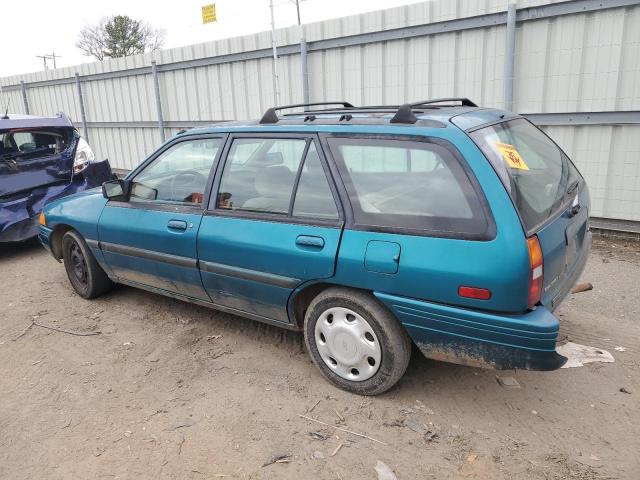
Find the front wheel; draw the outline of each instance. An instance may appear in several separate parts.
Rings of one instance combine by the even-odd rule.
[[[411,340],[399,321],[381,304],[369,294],[360,291],[340,288],[330,288],[317,296],[310,305],[305,316],[305,341],[312,360],[326,378],[338,387],[353,393],[365,395],[376,395],[384,392],[394,386],[404,374],[409,363],[411,352]]]
[[[86,299],[92,299],[108,291],[113,287],[113,283],[108,277],[98,263],[81,235],[71,229],[63,235],[62,241],[63,261],[69,279],[75,291],[82,297]]]

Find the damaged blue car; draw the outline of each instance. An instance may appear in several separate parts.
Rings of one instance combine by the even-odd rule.
[[[52,117],[46,117],[6,114],[0,118],[0,243],[24,241],[37,236],[39,215],[45,204],[52,200],[95,187],[112,178],[112,174],[108,161],[95,162],[95,155],[86,140],[80,136],[67,116],[62,114]]]

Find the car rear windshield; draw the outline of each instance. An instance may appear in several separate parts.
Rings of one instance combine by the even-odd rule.
[[[411,230],[418,234],[464,238],[487,237],[489,224],[481,196],[453,152],[452,147],[420,139],[412,140],[404,138],[335,137],[327,139],[351,199],[356,224],[369,226]]]
[[[524,228],[528,234],[534,233],[552,216],[559,210],[576,190],[581,177],[569,159],[556,144],[540,130],[525,119],[520,118],[489,126],[475,131],[470,134],[472,138],[481,149],[496,171],[509,194],[521,218]]]
[[[65,150],[71,145],[72,135],[72,128],[53,128],[49,129],[41,128],[37,129],[27,130],[22,129],[18,130],[0,131],[0,157],[5,158],[12,158],[18,161],[22,159],[28,159],[36,157],[58,154]]]

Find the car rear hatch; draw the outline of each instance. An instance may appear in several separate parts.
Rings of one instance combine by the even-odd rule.
[[[577,211],[570,205],[554,220],[537,232],[544,256],[544,278],[541,302],[551,310],[555,309],[576,282],[584,267],[591,242],[588,223],[588,212],[589,196],[585,185],[583,190],[575,195]]]
[[[543,257],[543,276],[540,302],[551,310],[555,309],[571,288],[583,269],[589,249],[591,238],[588,225],[590,202],[588,189],[584,180],[565,153],[544,133],[524,118],[516,118],[472,131],[470,135],[480,147],[500,177],[511,198],[520,218],[527,238],[537,236]]]

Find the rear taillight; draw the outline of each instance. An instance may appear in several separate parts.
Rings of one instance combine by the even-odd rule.
[[[532,308],[540,301],[542,292],[543,282],[543,256],[540,244],[537,236],[533,236],[527,238],[527,243],[529,255],[530,265],[529,294],[528,297],[528,307]]]
[[[74,162],[74,174],[78,174],[87,168],[87,166],[95,160],[95,156],[94,153],[84,138],[80,137],[78,140]]]

